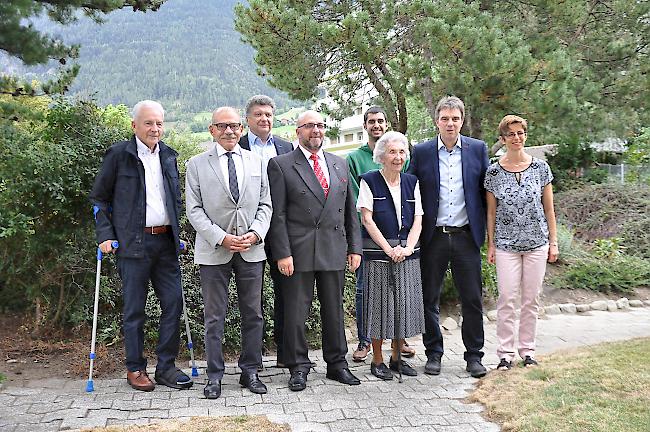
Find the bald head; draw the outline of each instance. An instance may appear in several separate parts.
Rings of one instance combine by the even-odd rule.
[[[323,145],[325,130],[325,124],[322,115],[316,111],[312,110],[308,110],[300,114],[297,119],[296,133],[300,146],[312,153],[317,153]]]
[[[243,127],[241,123],[241,117],[239,113],[235,108],[225,106],[216,109],[212,115],[212,122],[209,127],[209,131],[213,137],[213,141],[215,141],[225,149],[231,152],[237,144],[243,131]]]

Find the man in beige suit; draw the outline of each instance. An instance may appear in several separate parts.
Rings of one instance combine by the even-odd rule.
[[[196,231],[195,261],[200,267],[201,284],[204,301],[205,335],[208,383],[204,389],[205,398],[215,399],[220,396],[224,365],[222,346],[225,318],[228,302],[228,286],[233,273],[235,278],[241,317],[242,347],[238,365],[242,371],[239,383],[254,393],[265,394],[267,390],[257,375],[257,367],[261,362],[263,327],[261,305],[263,266],[266,258],[263,241],[269,228],[272,210],[267,176],[263,159],[251,151],[242,149],[238,143],[243,130],[240,115],[233,107],[221,107],[214,111],[209,129],[215,143],[211,149],[190,159],[187,164],[186,181],[186,198],[188,219]]]

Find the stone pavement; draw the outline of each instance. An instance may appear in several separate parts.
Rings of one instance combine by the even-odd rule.
[[[145,424],[172,418],[188,418],[192,416],[265,415],[272,421],[289,424],[293,431],[338,431],[355,430],[392,431],[477,432],[500,431],[496,424],[488,422],[481,416],[482,406],[478,404],[467,404],[463,401],[477,382],[464,371],[463,350],[459,329],[445,335],[446,351],[441,375],[436,377],[422,374],[425,358],[421,341],[416,338],[410,340],[420,354],[411,362],[421,374],[417,377],[404,377],[404,383],[379,381],[369,373],[369,363],[350,363],[351,369],[363,381],[360,386],[345,386],[325,378],[325,367],[320,351],[310,353],[318,366],[309,374],[307,390],[293,393],[287,389],[288,370],[273,368],[274,358],[265,358],[266,369],[261,375],[269,390],[267,395],[254,395],[239,387],[236,366],[229,365],[224,378],[222,397],[216,400],[203,399],[202,390],[206,377],[203,369],[192,390],[178,391],[159,386],[151,393],[133,391],[123,379],[101,379],[95,381],[95,392],[85,393],[86,380],[56,380],[29,382],[24,387],[5,387],[0,390],[0,431],[56,431],[110,425]],[[540,320],[538,334],[538,354],[602,342],[650,336],[650,306],[623,312],[604,312],[596,311],[575,315],[552,315]],[[495,323],[486,323],[485,365],[494,369],[497,362],[495,354]],[[350,345],[350,354],[355,346]]]

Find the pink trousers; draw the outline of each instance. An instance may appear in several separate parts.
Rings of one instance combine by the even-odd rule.
[[[539,306],[539,298],[545,273],[548,254],[549,244],[527,252],[509,252],[497,249],[495,256],[499,296],[497,304],[497,337],[498,341],[497,354],[500,359],[504,358],[508,361],[514,360],[516,305],[517,296],[520,295],[521,310],[520,311],[518,341],[518,352],[521,358],[528,356],[534,357],[535,350],[536,330]]]

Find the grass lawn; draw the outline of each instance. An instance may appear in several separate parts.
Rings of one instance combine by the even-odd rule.
[[[6,378],[1,372],[0,375],[0,383],[2,383]]]
[[[480,381],[478,388],[470,397],[470,401],[483,403],[487,408],[486,413],[489,419],[502,425],[504,431],[539,432],[547,431],[632,432],[650,432],[650,369],[647,365],[650,354],[650,337],[623,342],[610,343],[539,357],[540,365],[535,368],[516,367],[508,371],[493,371]]]
[[[260,416],[233,416],[229,417],[193,417],[188,421],[172,420],[162,421],[158,423],[147,425],[113,426],[103,428],[83,429],[83,431],[102,432],[286,432],[290,431],[289,425],[271,423],[266,417]]]

